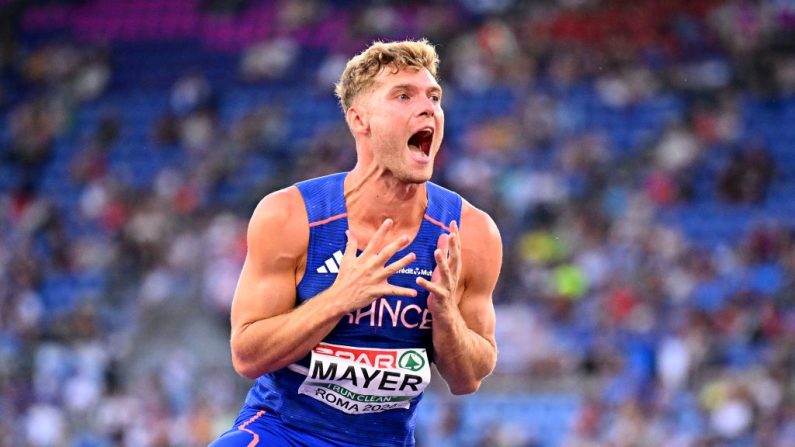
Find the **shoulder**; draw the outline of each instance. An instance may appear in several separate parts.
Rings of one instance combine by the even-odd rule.
[[[273,192],[262,198],[253,212],[248,229],[249,248],[263,241],[277,241],[281,245],[295,246],[299,251],[308,244],[308,219],[303,198],[297,187],[291,185],[290,187]]]
[[[463,200],[461,214],[460,231],[464,247],[473,245],[477,247],[494,249],[499,247],[500,251],[502,246],[501,237],[498,227],[490,215],[474,206],[466,200]]]
[[[501,236],[498,228],[491,216],[464,200],[461,213],[460,234],[464,280],[468,287],[473,286],[478,289],[489,290],[493,289],[501,270],[503,250]]]
[[[271,224],[289,224],[291,223],[300,224],[302,220],[307,223],[306,212],[302,195],[296,186],[291,186],[286,188],[272,192],[261,199],[254,211],[251,220],[250,227],[262,224],[266,225]]]

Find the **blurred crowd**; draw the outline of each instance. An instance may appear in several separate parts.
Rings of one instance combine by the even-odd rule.
[[[252,44],[239,56],[235,82],[250,87],[296,83],[311,94],[328,96],[348,57],[373,40],[425,36],[439,47],[448,123],[452,123],[434,177],[495,217],[506,247],[502,278],[495,296],[500,354],[496,376],[519,382],[575,377],[582,400],[570,424],[559,428],[561,446],[795,446],[795,229],[790,215],[751,220],[739,238],[708,245],[690,237],[660,213],[695,204],[750,212],[765,206],[773,186],[795,182],[795,157],[778,161],[766,138],[747,126],[747,98],[779,104],[795,102],[795,4],[785,0],[607,0],[408,2],[282,1],[277,8],[278,37]],[[221,112],[226,90],[199,68],[187,70],[163,89],[163,105],[144,128],[134,128],[121,110],[108,106],[91,122],[81,112],[104,98],[126,94],[114,81],[114,48],[106,42],[77,43],[67,37],[31,36],[18,24],[27,2],[0,1],[0,146],[0,445],[42,447],[203,446],[232,424],[247,384],[232,373],[226,346],[229,305],[246,250],[245,229],[253,206],[268,192],[306,178],[352,168],[355,155],[343,118],[299,140],[290,137],[289,102],[253,105],[230,119]],[[662,98],[674,98],[683,108],[624,150],[617,150],[609,128],[598,125],[568,98],[583,90],[604,107],[629,112]],[[457,416],[441,418],[447,432],[417,435],[421,445],[544,446],[542,440],[494,425],[477,440],[456,437]],[[337,14],[346,16],[346,33],[328,45],[307,78],[293,79],[302,49],[301,31]],[[179,160],[144,171],[114,169],[114,152],[130,134],[143,134],[157,156]],[[488,101],[493,92],[508,92],[510,106],[495,115],[469,121],[458,115],[468,100]],[[254,1],[198,1],[204,14],[243,15]],[[771,127],[793,126],[782,117]]]

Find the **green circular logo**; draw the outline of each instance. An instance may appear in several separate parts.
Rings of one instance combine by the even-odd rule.
[[[413,371],[417,371],[421,369],[425,366],[425,360],[423,356],[416,351],[410,350],[401,355],[399,359],[398,364],[401,368],[406,369]]]

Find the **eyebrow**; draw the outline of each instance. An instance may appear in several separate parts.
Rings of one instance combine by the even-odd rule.
[[[400,85],[393,86],[390,90],[390,92],[394,92],[402,90],[413,91],[419,90],[414,84],[398,84]],[[441,94],[443,89],[439,86],[435,85],[428,88],[429,91]]]

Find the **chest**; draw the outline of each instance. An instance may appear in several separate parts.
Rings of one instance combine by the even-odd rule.
[[[386,264],[392,263],[413,251],[417,259],[387,279],[390,284],[416,289],[418,293],[416,297],[383,296],[377,299],[371,305],[350,313],[341,319],[339,330],[346,327],[356,328],[371,333],[376,330],[383,332],[394,331],[423,331],[431,329],[431,318],[427,308],[428,291],[416,284],[416,277],[423,277],[430,280],[436,264],[433,254],[437,243],[439,232],[431,225],[423,223],[416,232],[416,235],[408,247],[396,253]],[[326,225],[321,229],[311,229],[309,243],[303,277],[297,287],[297,298],[300,304],[312,298],[332,285],[336,279],[347,240],[345,234],[347,227],[346,219],[341,219],[337,225]]]

